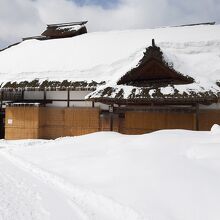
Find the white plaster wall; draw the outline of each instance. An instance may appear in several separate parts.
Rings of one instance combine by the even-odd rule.
[[[92,92],[90,91],[70,91],[70,99],[85,99],[85,96],[89,94],[90,93]]]
[[[67,91],[46,91],[46,98],[49,99],[67,99]]]
[[[42,91],[24,91],[24,99],[27,100],[34,99],[32,100],[38,99],[38,100],[42,99],[43,101],[44,97],[44,92]]]
[[[210,105],[199,105],[199,108],[202,109],[212,109],[215,110],[213,109],[220,110],[220,103],[214,103]]]
[[[68,94],[67,96],[67,91],[46,91],[46,98],[49,99],[60,99],[67,100]],[[28,100],[32,99],[33,101],[34,99],[43,100],[44,98],[44,92],[42,91],[25,91],[24,94],[24,99]],[[85,96],[89,94],[92,91],[70,91],[70,99],[81,100],[85,99]],[[71,101],[70,103],[70,107],[92,107],[92,102],[90,101]],[[67,101],[53,101],[53,103],[49,104],[48,104],[45,106],[52,107],[67,107]],[[107,110],[109,109],[109,105],[103,104],[98,102],[93,105],[96,107],[98,107],[103,110]]]

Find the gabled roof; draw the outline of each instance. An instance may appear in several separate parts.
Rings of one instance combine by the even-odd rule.
[[[170,64],[166,62],[163,56],[163,52],[160,49],[160,48],[155,45],[154,39],[152,39],[152,46],[149,46],[144,53],[143,57],[135,68],[133,68],[120,78],[120,79],[117,83],[117,85],[123,85],[144,86],[149,86],[149,85],[158,83],[161,84],[170,84],[168,83],[177,84],[187,84],[191,83],[195,80],[189,76],[185,76],[174,69],[171,63]]]

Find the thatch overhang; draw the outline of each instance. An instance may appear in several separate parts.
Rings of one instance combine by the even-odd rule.
[[[88,100],[110,104],[129,105],[157,105],[178,104],[183,105],[199,103],[208,105],[214,103],[220,102],[220,89],[216,88],[220,85],[218,81],[213,88],[206,89],[199,83],[195,81],[192,77],[183,74],[175,70],[172,63],[166,61],[160,48],[156,46],[154,40],[152,40],[152,46],[147,48],[137,66],[133,68],[122,76],[116,83],[109,83],[99,88],[91,94],[87,96]]]
[[[208,105],[219,102],[220,100],[220,92],[216,93],[212,91],[199,91],[201,92],[190,91],[181,93],[177,90],[174,89],[173,93],[167,94],[163,94],[161,90],[165,87],[159,88],[133,88],[130,93],[128,97],[125,95],[125,91],[121,88],[107,87],[102,90],[99,90],[99,93],[96,93],[96,91],[87,97],[90,101],[100,102],[108,104],[131,105],[178,105],[192,105],[197,103],[201,104]]]
[[[60,91],[71,90],[69,91],[83,90],[94,91],[97,87],[98,86],[102,85],[106,82],[102,81],[102,82],[91,81],[89,82],[87,81],[68,81],[70,80],[57,81],[45,80],[41,81],[37,79],[30,81],[23,81],[19,82],[13,81],[15,82],[7,82],[1,85],[0,90],[1,91],[21,91],[19,90],[28,91]]]

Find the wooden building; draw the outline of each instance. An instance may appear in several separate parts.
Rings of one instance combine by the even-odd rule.
[[[48,24],[46,29],[42,34],[38,36],[34,36],[26,37],[22,38],[22,41],[31,40],[41,40],[39,41],[55,39],[66,38],[75,37],[87,33],[87,29],[85,25],[86,25],[88,21],[81,21],[79,22],[60,23],[58,24]],[[21,43],[22,42],[18,42],[5,47],[7,48],[0,49],[0,51],[3,51],[17,45]]]
[[[220,124],[220,65],[209,60],[205,63],[200,62],[204,59],[204,50],[217,62],[219,58],[215,57],[216,48],[218,44],[211,37],[207,39],[207,34],[201,35],[201,39],[197,40],[196,35],[207,31],[216,33],[220,38],[220,26],[208,27],[204,25],[200,27],[180,27],[157,30],[152,34],[153,30],[132,32],[98,33],[91,34],[82,38],[72,39],[67,43],[64,38],[54,44],[53,38],[47,45],[38,43],[36,47],[30,38],[17,54],[6,50],[0,53],[0,63],[13,55],[19,60],[19,55],[24,56],[24,61],[23,59],[16,63],[12,63],[11,69],[5,64],[0,65],[0,72],[3,76],[1,88],[1,135],[8,139],[41,138],[49,139],[64,136],[75,136],[100,131],[114,131],[126,134],[141,134],[162,129],[176,129],[209,130],[214,123]],[[175,36],[195,32],[194,37],[188,39],[187,42],[175,39],[176,43],[172,45],[172,40],[165,42],[166,35],[171,36],[173,30]],[[63,38],[68,37],[55,34],[60,25],[51,25],[45,33]],[[148,42],[143,46],[145,41],[141,39],[143,35],[148,37]],[[11,73],[13,78],[4,77],[5,72]],[[158,35],[158,43],[149,38]],[[210,68],[210,62],[214,67],[205,75],[205,71]],[[135,38],[123,41],[128,36]],[[68,70],[63,71],[68,65],[72,65]],[[198,60],[204,67],[197,66]],[[54,52],[48,52],[52,46]],[[34,61],[28,58],[36,56]],[[61,49],[56,51],[55,45]],[[205,43],[198,44],[202,39]],[[52,59],[51,65],[46,64]],[[29,65],[26,60],[34,63]],[[56,59],[59,55],[59,64]],[[214,41],[211,46],[210,40]],[[164,34],[161,41],[161,34]],[[193,43],[189,43],[192,39]]]
[[[62,23],[56,24],[48,24],[46,29],[40,36],[36,36],[28,37],[23,38],[23,41],[28,40],[34,39],[39,40],[47,40],[63,38],[73,37],[81,35],[87,33],[87,29],[85,25],[88,22],[86,21],[83,21],[79,22]]]
[[[192,77],[182,74],[174,69],[173,66],[166,62],[164,58],[163,53],[155,44],[154,39],[152,41],[152,46],[148,47],[144,53],[143,58],[139,61],[138,65],[120,77],[116,84],[109,86],[108,84],[99,89],[98,89],[88,96],[88,99],[94,102],[101,102],[112,106],[111,120],[116,123],[120,132],[127,134],[141,134],[161,129],[174,129],[209,130],[214,123],[220,123],[220,110],[218,109],[201,108],[201,106],[209,106],[220,101],[219,92],[209,90],[205,90],[198,92],[191,91],[183,93],[178,90],[178,86],[185,85],[192,85],[195,81]],[[126,97],[125,96],[126,86],[132,87]],[[164,93],[162,90],[168,90]]]

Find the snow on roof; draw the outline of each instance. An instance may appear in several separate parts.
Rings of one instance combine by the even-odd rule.
[[[82,29],[82,25],[71,25],[73,26],[68,25],[67,26],[57,27],[56,30],[61,30],[66,31],[64,30],[73,31],[78,31],[81,27]]]
[[[64,23],[52,24],[48,24],[47,27],[57,27],[70,26],[79,25],[83,25],[87,23],[89,21],[82,21],[78,22],[72,22]]]
[[[0,83],[5,83],[9,81],[15,81],[20,82],[25,80],[30,81],[37,79],[41,81],[46,80],[56,80],[61,81],[65,80],[78,81],[82,80],[99,82],[104,81],[114,83],[123,75],[138,64],[139,60],[143,57],[143,53],[147,47],[151,45],[151,41],[154,37],[157,46],[159,46],[163,52],[166,59],[173,63],[175,69],[183,74],[189,75],[194,78],[196,82],[203,82],[203,84],[209,86],[220,79],[220,25],[201,25],[199,26],[177,27],[171,27],[152,29],[99,32],[90,33],[72,38],[58,39],[45,41],[31,40],[27,40],[15,46],[0,52]]]

